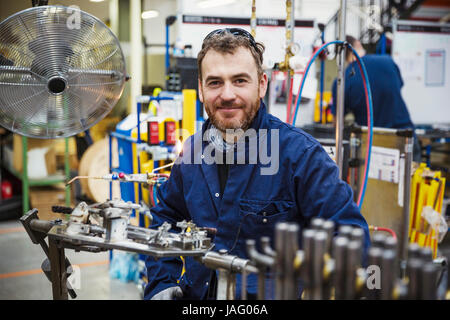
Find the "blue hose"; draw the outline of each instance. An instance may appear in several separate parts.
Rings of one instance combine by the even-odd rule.
[[[347,44],[352,51],[358,62],[363,72],[363,76],[365,80],[367,87],[367,92],[369,104],[370,119],[369,134],[369,147],[367,155],[367,164],[365,172],[365,177],[359,203],[358,204],[359,209],[361,209],[367,186],[368,175],[370,164],[372,143],[373,129],[373,109],[372,98],[369,81],[368,75],[364,65],[361,59],[351,45]],[[332,41],[325,44],[318,50],[316,52],[313,56],[306,68],[305,71],[298,96],[294,115],[293,120],[291,124],[294,126],[296,121],[302,93],[306,77],[312,64],[313,64],[318,55],[328,46],[334,44],[344,44],[344,42],[339,40],[335,40],[337,41]]]

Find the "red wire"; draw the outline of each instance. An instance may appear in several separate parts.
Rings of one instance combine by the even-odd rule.
[[[392,237],[396,240],[397,240],[397,238],[396,234],[392,229],[381,227],[374,227],[376,226],[373,227],[374,231],[382,231],[390,233]]]
[[[293,89],[293,77],[294,79],[293,75],[290,80],[290,84],[289,89],[290,87],[289,97],[287,103],[287,118],[286,122],[288,123],[290,122],[291,112],[292,103]]]

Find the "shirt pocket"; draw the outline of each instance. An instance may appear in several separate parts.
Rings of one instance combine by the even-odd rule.
[[[287,221],[291,210],[294,204],[292,201],[284,200],[261,200],[241,199],[239,203],[239,212],[242,226],[241,231],[243,239],[254,239],[258,241],[261,237],[266,236],[273,238],[275,225],[277,222]]]

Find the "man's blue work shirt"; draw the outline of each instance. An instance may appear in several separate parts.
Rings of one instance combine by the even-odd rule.
[[[319,143],[307,133],[286,123],[267,113],[265,106],[262,102],[260,108],[250,127],[258,131],[257,142],[267,140],[268,151],[263,153],[273,156],[279,143],[279,153],[278,166],[258,160],[256,164],[249,161],[244,164],[237,164],[238,159],[242,159],[242,149],[233,149],[235,162],[229,166],[229,174],[223,194],[221,196],[217,165],[204,163],[205,158],[203,154],[210,151],[210,144],[202,138],[209,125],[209,119],[204,124],[201,131],[192,136],[185,142],[182,153],[172,169],[169,180],[159,188],[157,195],[159,202],[151,211],[156,226],[165,221],[169,221],[174,229],[177,221],[193,221],[197,226],[214,228],[218,230],[213,240],[214,250],[233,249],[228,253],[247,259],[245,244],[246,239],[254,239],[258,244],[261,237],[267,236],[273,239],[275,224],[282,221],[296,222],[301,230],[308,227],[312,217],[319,217],[334,221],[337,226],[344,224],[363,228],[365,232],[365,250],[369,245],[370,241],[367,223],[353,200],[353,193],[349,185],[338,178],[338,168]],[[207,293],[210,277],[212,271],[190,257],[185,257],[185,272],[182,277],[182,260],[178,258],[167,258],[155,259],[149,256],[146,260],[148,284],[145,290],[145,298],[149,299],[155,294],[169,287],[179,285],[183,291],[183,299],[204,299]],[[254,295],[257,291],[257,277],[252,273],[247,279],[247,292]],[[272,165],[276,170],[270,174],[262,174],[261,169],[267,169]],[[238,299],[240,296],[240,276],[238,273],[236,290]],[[249,159],[250,142],[245,148],[245,158]],[[271,145],[272,138],[280,135],[272,140],[277,144]],[[271,161],[277,161],[275,155]],[[200,149],[195,147],[200,142]]]
[[[374,127],[390,128],[395,128],[399,129],[410,128],[414,129],[407,107],[401,95],[401,89],[403,85],[403,81],[398,67],[389,55],[366,55],[361,58],[365,66],[369,79],[370,86],[372,94],[373,110],[373,123]],[[351,112],[354,114],[356,123],[362,126],[367,126],[367,110],[365,92],[361,74],[356,61],[350,64],[346,69],[345,74],[345,95],[344,99],[345,113]],[[337,80],[334,80],[332,91],[333,101],[331,108],[333,115],[336,115],[337,84]]]

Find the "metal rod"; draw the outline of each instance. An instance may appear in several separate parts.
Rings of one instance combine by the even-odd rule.
[[[409,226],[410,204],[411,180],[411,174],[412,156],[414,137],[407,137],[405,143],[405,154],[404,175],[403,206],[403,223],[400,234],[399,247],[399,252],[400,260],[406,261],[407,257],[408,235]]]
[[[283,222],[276,225],[275,230],[275,239],[276,261],[276,270],[275,299],[278,300],[284,300],[284,292],[285,264],[284,266],[285,261],[284,259],[285,253],[285,240],[286,232],[288,228],[288,224]]]
[[[51,266],[51,275],[53,298],[55,300],[68,300],[67,278],[67,274],[65,264],[65,259],[64,248],[58,248],[56,240],[49,238],[49,252],[50,256],[49,258]]]
[[[344,122],[344,110],[345,80],[345,53],[346,49],[343,45],[342,50],[338,50],[338,68],[337,91],[337,100],[336,123],[336,162],[338,166],[339,170],[339,178],[342,179],[343,175],[343,144]],[[340,3],[339,30],[339,39],[345,42],[346,30],[346,0],[341,0]]]

